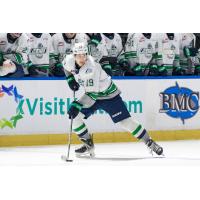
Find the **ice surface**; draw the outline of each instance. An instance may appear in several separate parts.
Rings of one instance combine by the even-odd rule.
[[[135,166],[142,165],[158,165],[156,166],[165,165],[200,165],[200,140],[195,140],[191,141],[178,141],[162,142],[158,142],[164,149],[165,158],[157,156],[152,157],[145,145],[141,142],[125,143],[113,143],[95,144],[95,151],[96,155],[94,159],[86,158],[75,158],[74,150],[77,145],[72,145],[70,153],[70,159],[74,159],[72,163],[67,163],[61,160],[61,156],[67,154],[67,145],[57,146],[28,147],[6,148],[0,148],[0,165],[16,166],[49,165],[114,165],[131,165]]]

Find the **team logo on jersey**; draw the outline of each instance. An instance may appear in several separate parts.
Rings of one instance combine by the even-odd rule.
[[[152,44],[149,43],[147,47],[149,49],[153,49],[153,48]]]
[[[173,45],[171,45],[171,50],[175,50],[177,48]]]
[[[42,45],[44,44],[40,43],[39,43],[37,48],[33,48],[30,50],[30,54],[34,55],[38,58],[41,59],[46,52],[47,52],[47,48]]]
[[[153,53],[153,47],[150,43],[149,45],[148,43],[147,48],[141,48],[140,50],[140,54],[142,54],[147,58],[151,58]]]
[[[89,69],[86,69],[85,73],[87,74],[92,73],[92,69],[91,68],[87,68]]]
[[[109,56],[117,56],[117,51],[118,51],[116,46],[114,45],[112,45],[110,49],[108,51]]]
[[[160,93],[160,108],[159,112],[161,113],[165,113],[169,116],[173,118],[180,118],[183,124],[185,123],[185,120],[191,118],[195,116],[199,109],[199,92],[193,91],[191,89],[184,87],[180,87],[177,82],[176,82],[175,86],[170,87]]]
[[[10,86],[6,86],[2,84],[0,87],[0,104],[2,103],[6,104],[10,99],[16,106],[16,108],[14,112],[11,116],[3,116],[5,117],[0,116],[0,129],[7,127],[12,129],[16,127],[19,120],[23,119],[23,117],[24,113],[22,109],[22,105],[24,100],[23,99],[23,95],[19,94],[19,92],[16,86],[12,85]],[[1,115],[3,111],[1,111],[0,115]],[[9,104],[10,105],[11,105],[10,101]]]

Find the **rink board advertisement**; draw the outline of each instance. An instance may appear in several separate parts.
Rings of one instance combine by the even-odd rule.
[[[60,134],[69,132],[69,122],[67,112],[70,104],[73,100],[72,96],[72,92],[67,85],[66,80],[0,80],[0,135],[19,134]],[[141,123],[149,130],[181,130],[200,129],[199,95],[200,89],[200,79],[116,79],[114,81],[121,91],[124,102],[132,116]],[[105,133],[106,132],[118,132],[123,131],[118,125],[114,125],[109,116],[103,110],[99,110],[86,121],[91,132]],[[81,89],[76,95],[77,99],[84,93]]]

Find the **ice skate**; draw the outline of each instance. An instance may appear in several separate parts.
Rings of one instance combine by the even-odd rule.
[[[92,157],[91,158],[95,156],[94,150],[94,146],[92,138],[86,140],[85,139],[81,139],[81,140],[84,144],[79,148],[78,147],[75,151],[77,157],[88,156]]]
[[[153,152],[154,152],[158,155],[164,155],[163,152],[163,148],[160,146],[155,142],[151,139],[149,139],[146,144],[149,149],[150,149],[150,152],[153,156]]]

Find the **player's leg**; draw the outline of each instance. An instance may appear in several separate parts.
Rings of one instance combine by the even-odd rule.
[[[163,152],[163,148],[160,146],[155,142],[151,139],[148,133],[144,127],[139,123],[135,120],[134,120],[130,117],[118,122],[122,127],[123,128],[128,131],[135,137],[139,140],[145,141],[144,142],[150,149],[150,150],[155,152],[156,154],[161,155]]]
[[[90,154],[88,155],[94,156],[94,145],[92,136],[89,134],[88,129],[86,125],[83,120],[84,116],[82,113],[79,113],[73,120],[73,125],[72,127],[74,132],[76,133],[80,140],[81,141],[84,143],[82,146],[74,150],[77,155],[85,155]]]
[[[123,128],[128,131],[135,137],[140,140],[144,141],[145,144],[153,151],[159,155],[161,155],[163,152],[163,148],[161,147],[152,140],[149,135],[145,128],[140,124],[136,121],[131,118],[130,114],[127,109],[120,95],[118,95],[112,99],[104,101],[104,105],[102,105],[102,109],[104,109],[110,116],[114,123],[117,123],[121,125],[122,127]]]
[[[73,116],[73,123],[72,127],[74,132],[76,133],[80,140],[81,141],[84,143],[81,147],[76,149],[75,152],[78,155],[85,155],[89,154],[90,156],[94,156],[94,148],[93,139],[91,135],[89,134],[88,129],[83,119],[86,119],[92,115],[98,108],[98,103],[96,102],[95,104],[88,108],[82,108],[79,112],[76,108],[76,105],[73,106],[73,102],[68,112],[69,115]],[[78,103],[77,101],[76,103]]]

